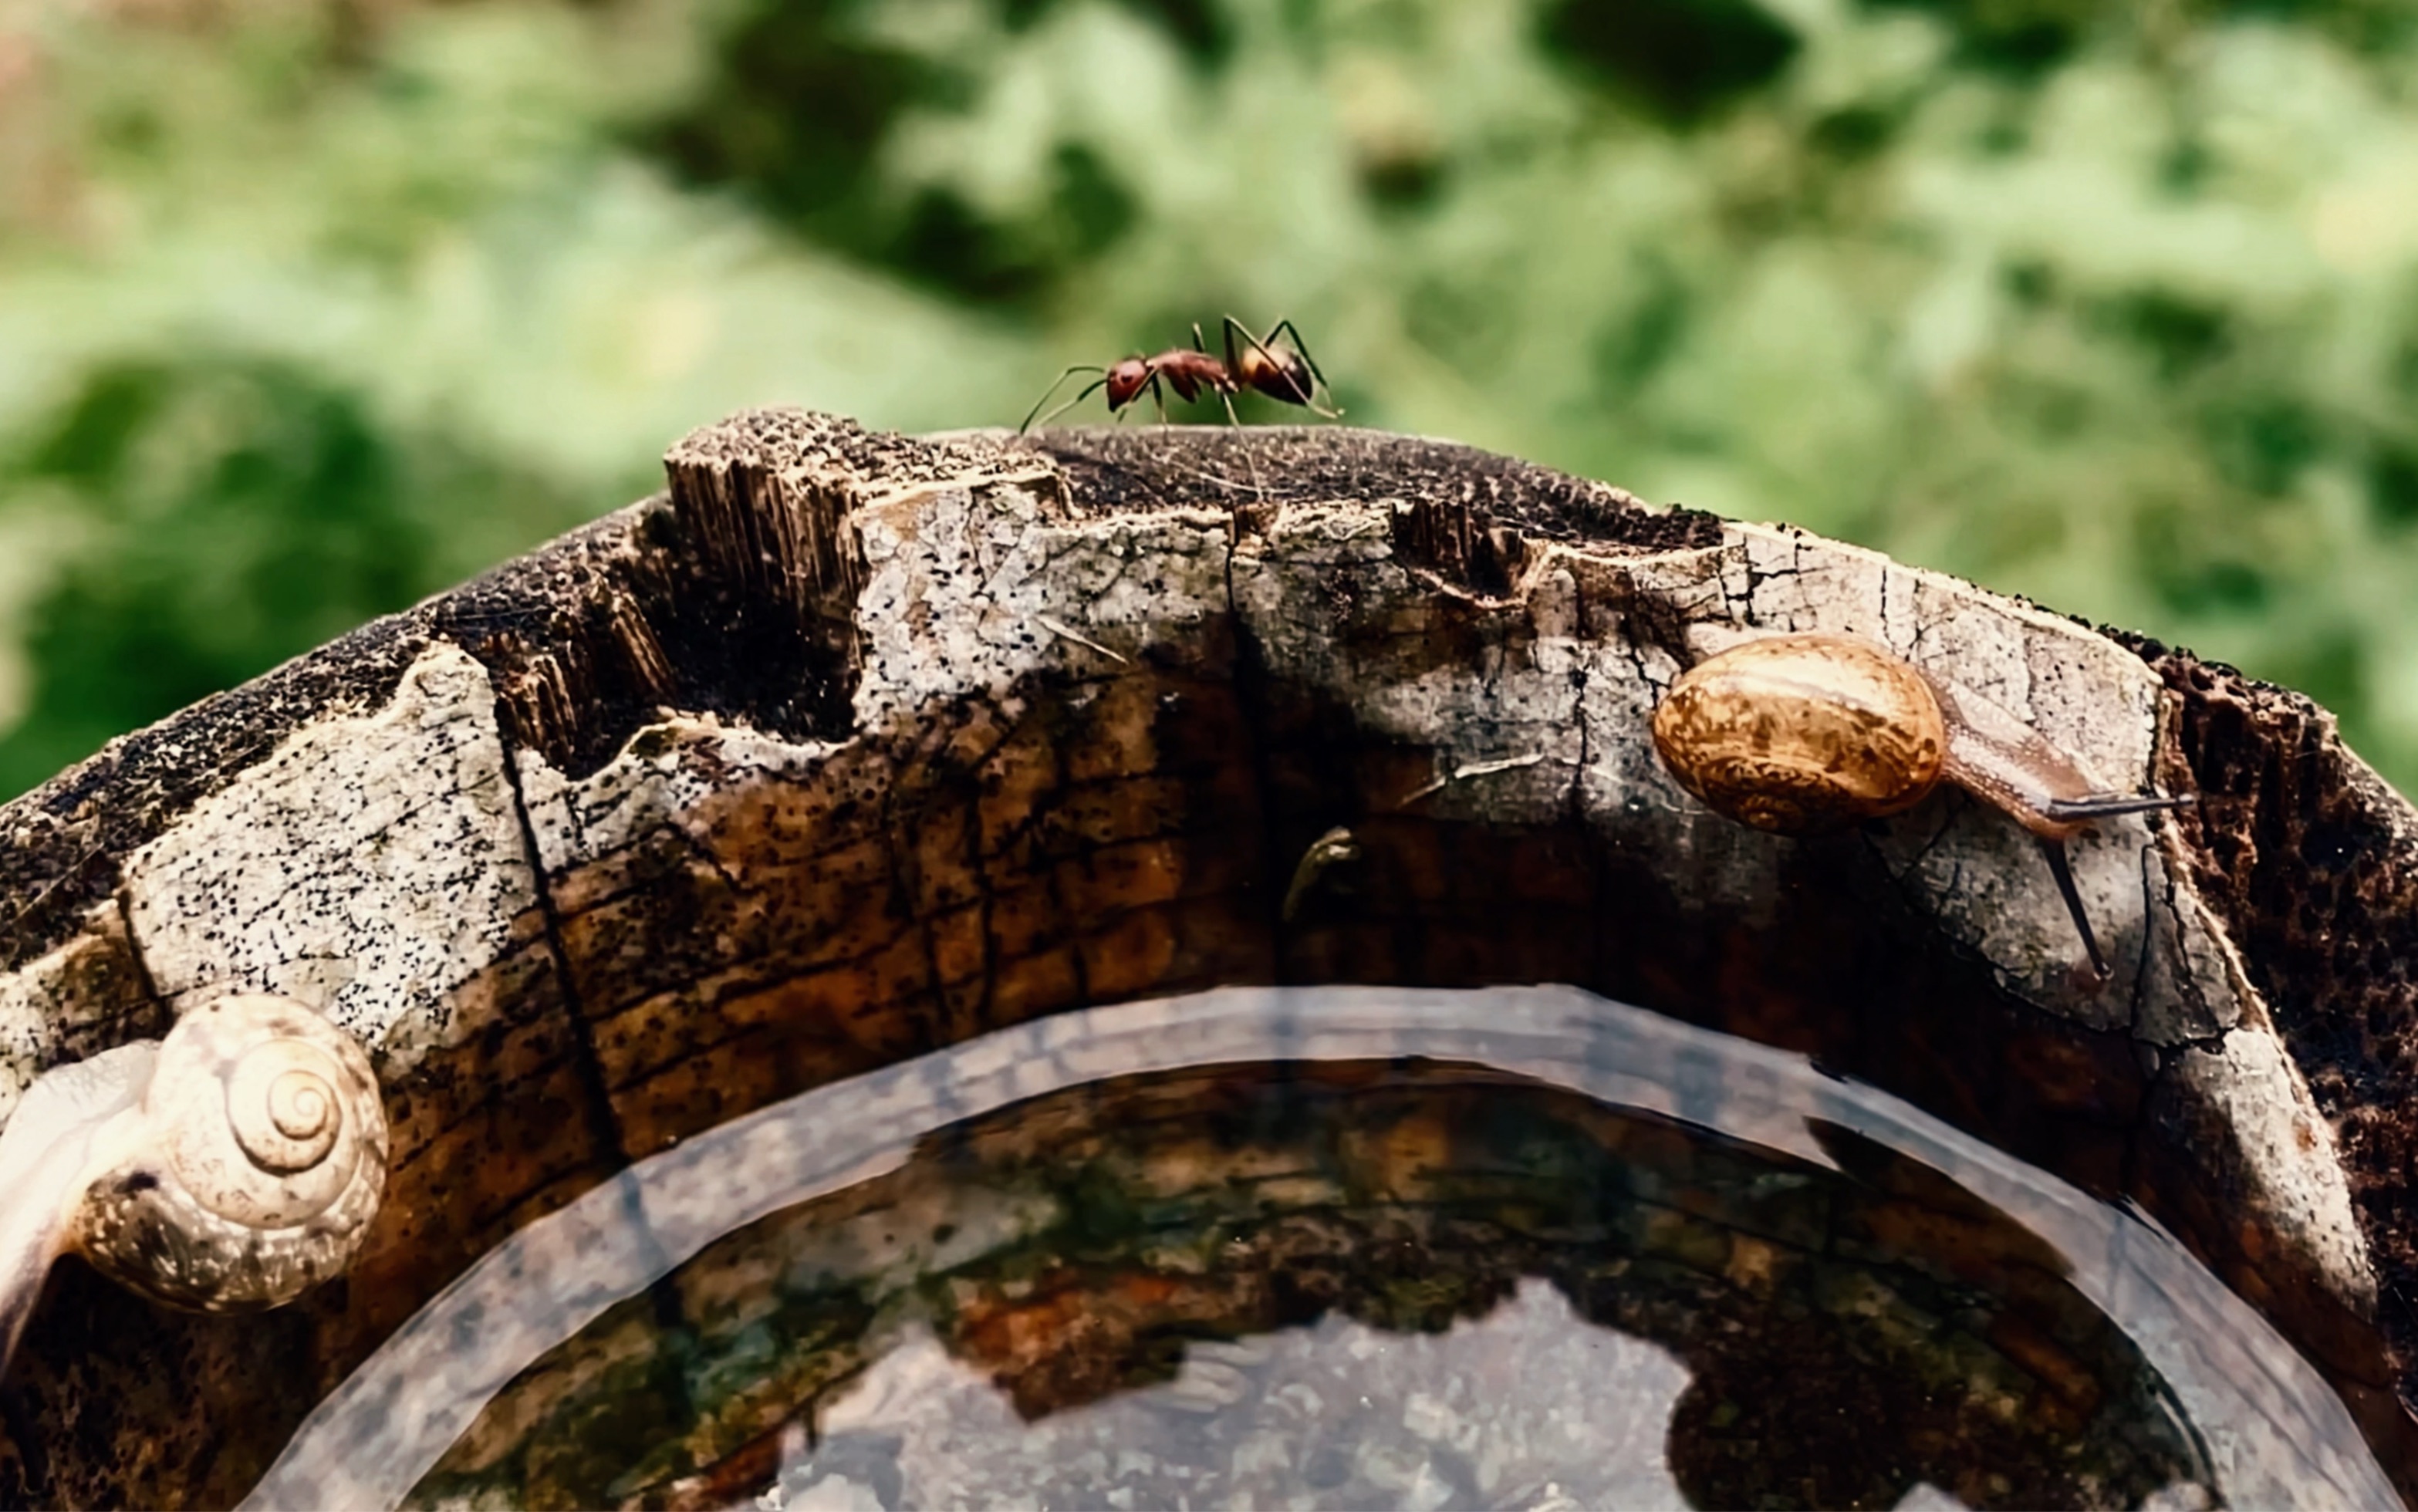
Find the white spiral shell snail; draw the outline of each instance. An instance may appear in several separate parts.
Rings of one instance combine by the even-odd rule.
[[[377,1080],[360,1046],[321,1016],[281,997],[239,994],[188,1012],[162,1041],[131,1043],[47,1073],[28,1088],[0,1136],[0,1370],[4,1370],[54,1259],[72,1248],[120,1283],[175,1306],[220,1312],[276,1307],[344,1270],[358,1252],[377,1208],[387,1174],[389,1134]]]

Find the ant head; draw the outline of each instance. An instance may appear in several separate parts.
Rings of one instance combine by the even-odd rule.
[[[1150,362],[1144,358],[1137,356],[1123,359],[1110,368],[1106,374],[1107,402],[1110,411],[1118,410],[1133,400],[1148,383],[1153,372]]]

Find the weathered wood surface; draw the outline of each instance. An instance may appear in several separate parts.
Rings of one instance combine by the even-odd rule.
[[[71,1262],[56,1273],[0,1398],[0,1502],[220,1504],[239,1497],[312,1401],[480,1252],[636,1156],[801,1089],[1063,1008],[1246,982],[1568,983],[1821,1058],[2102,1195],[2134,1199],[2276,1321],[2339,1386],[2406,1495],[2416,1488],[2418,1218],[2405,1199],[2418,821],[2304,699],[2193,659],[1800,533],[1646,508],[1619,491],[1448,445],[1347,430],[1122,430],[908,440],[796,412],[753,412],[692,435],[667,456],[671,491],[122,741],[0,814],[0,1115],[40,1069],[160,1029],[181,1006],[238,988],[295,995],[363,1035],[386,1084],[396,1165],[376,1234],[351,1277],[265,1320],[190,1318],[135,1303]],[[2093,983],[2044,866],[2017,830],[1951,794],[1859,833],[1799,843],[1742,831],[1684,797],[1653,758],[1645,714],[1679,669],[1741,635],[1779,628],[1874,635],[2017,711],[2113,784],[2197,792],[2196,810],[2102,823],[2075,866],[2118,978]],[[1336,825],[1357,853],[1305,874],[1298,863]]]

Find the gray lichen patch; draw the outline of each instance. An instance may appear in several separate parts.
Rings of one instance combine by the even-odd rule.
[[[1203,512],[1120,516],[1076,526],[1062,525],[1048,508],[1050,496],[1016,481],[964,488],[933,487],[867,504],[849,515],[860,538],[867,582],[853,609],[862,664],[853,704],[859,728],[875,730],[934,701],[1000,695],[1037,669],[1075,654],[1077,664],[1101,668],[1137,649],[1183,633],[1226,606],[1225,517]]]
[[[616,759],[586,778],[570,778],[531,751],[517,752],[524,798],[540,861],[550,876],[558,876],[593,858],[629,849],[655,832],[680,829],[685,817],[733,787],[803,778],[834,749],[825,742],[794,742],[714,719],[682,716],[647,726],[631,738]]]
[[[536,899],[495,717],[495,695],[484,667],[455,647],[436,645],[412,665],[383,710],[308,724],[128,861],[123,893],[135,943],[160,994],[176,1008],[237,988],[271,991],[309,1003],[360,1037],[389,1076],[406,1070],[451,1031],[447,995],[509,952],[513,920]]]

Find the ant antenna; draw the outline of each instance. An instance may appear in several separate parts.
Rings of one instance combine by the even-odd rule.
[[[1072,399],[1053,409],[1040,422],[1045,425],[1059,415],[1079,404],[1108,383],[1107,369],[1097,365],[1072,365],[1064,370],[1044,393],[1018,427],[1018,435],[1024,434],[1033,428],[1035,417],[1066,378],[1078,373],[1097,373],[1103,374],[1098,380],[1083,389]]]

